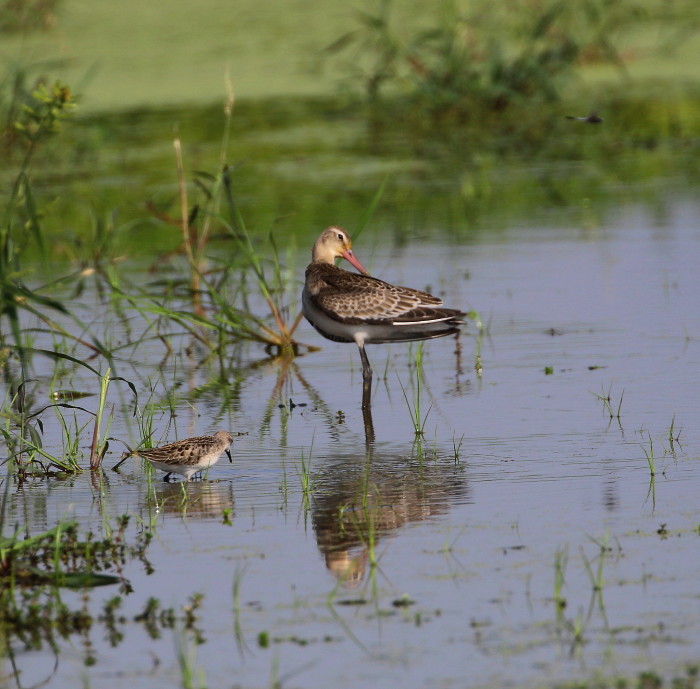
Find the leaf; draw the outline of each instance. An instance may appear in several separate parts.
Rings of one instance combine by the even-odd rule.
[[[83,366],[101,378],[101,375],[98,371],[88,364],[78,359],[67,354],[49,350],[15,346],[12,348],[22,353],[31,353],[42,354],[50,358],[59,359],[64,359]]]
[[[136,414],[136,407],[138,400],[138,395],[137,390],[134,384],[130,381],[120,376],[116,376],[111,378],[112,381],[123,381],[129,386],[133,393],[135,398],[134,403],[135,407],[134,412],[134,417]]]
[[[45,260],[45,248],[42,235],[35,203],[29,180],[25,172],[21,172],[21,176],[23,180],[23,184],[25,197],[25,205],[29,219],[28,224],[40,251],[41,257]]]
[[[119,584],[122,580],[118,577],[113,575],[101,574],[86,572],[78,572],[74,573],[59,573],[57,580],[58,585],[73,588],[83,588]]]
[[[70,588],[84,588],[118,584],[122,581],[118,576],[85,572],[58,572],[44,571],[37,568],[23,567],[14,571],[15,579],[28,586],[34,586],[51,585]]]

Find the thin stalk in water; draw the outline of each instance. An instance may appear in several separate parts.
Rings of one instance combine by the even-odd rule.
[[[100,442],[100,428],[102,421],[110,379],[111,370],[108,367],[106,373],[101,377],[100,394],[97,413],[94,424],[93,439],[92,439],[90,459],[90,469],[95,470],[99,468],[102,460],[108,448],[108,442],[105,438],[104,442]]]

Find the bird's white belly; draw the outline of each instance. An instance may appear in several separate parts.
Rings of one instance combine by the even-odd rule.
[[[361,324],[348,324],[340,322],[330,317],[325,313],[314,306],[305,290],[302,296],[302,308],[304,315],[311,324],[323,335],[340,341],[362,343],[367,339],[372,326]]]

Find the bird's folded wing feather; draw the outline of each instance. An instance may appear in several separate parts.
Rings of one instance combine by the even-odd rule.
[[[427,293],[409,288],[391,285],[379,279],[339,270],[324,272],[322,278],[325,286],[316,294],[311,297],[319,308],[340,318],[350,320],[361,319],[367,321],[378,321],[385,322],[408,316],[412,319],[421,317],[415,310],[432,309],[442,305],[442,300]]]
[[[160,447],[140,450],[137,454],[154,460],[179,459],[189,459],[196,452],[200,453],[210,451],[215,443],[215,439],[204,436],[183,441],[179,441]]]

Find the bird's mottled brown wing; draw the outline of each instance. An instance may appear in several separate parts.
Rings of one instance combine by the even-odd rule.
[[[395,286],[373,277],[348,272],[328,264],[311,264],[307,270],[307,288],[312,299],[319,308],[335,318],[346,321],[385,322],[398,319],[420,308],[434,308],[442,305],[442,300],[422,291],[399,286]]]
[[[136,452],[139,456],[158,461],[173,461],[177,460],[183,463],[200,456],[213,449],[217,442],[216,439],[210,436],[203,436],[174,442],[157,448],[143,449]]]

